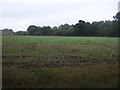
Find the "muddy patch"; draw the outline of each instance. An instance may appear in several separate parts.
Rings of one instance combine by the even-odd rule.
[[[26,68],[33,67],[39,67],[37,68],[42,67],[57,67],[70,66],[85,65],[89,65],[99,63],[102,61],[96,58],[85,58],[78,56],[69,56],[53,55],[40,55],[38,56],[2,56],[3,61],[3,65],[6,66],[9,64],[11,65],[15,65],[17,67],[28,67]]]

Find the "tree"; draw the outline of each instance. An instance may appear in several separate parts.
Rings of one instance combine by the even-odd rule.
[[[2,35],[15,35],[14,31],[11,29],[6,29],[8,28],[1,30],[2,31]]]
[[[79,23],[78,23],[74,26],[76,31],[76,35],[79,36],[84,36],[85,32],[84,34],[85,28],[85,21],[79,20]]]
[[[33,25],[30,25],[27,30],[30,35],[36,35],[36,31],[37,33],[38,31],[39,30],[37,26]]]
[[[59,26],[59,30],[71,30],[72,29],[70,25],[66,23],[67,24],[61,25]]]
[[[58,30],[57,26],[53,26],[55,27],[51,28],[51,30]]]
[[[112,17],[116,20],[114,21],[113,22],[114,26],[112,27],[116,30],[118,38],[120,35],[120,12],[119,12],[114,16]]]
[[[28,35],[28,32],[26,31],[18,31],[14,34],[21,35]]]
[[[119,12],[115,15],[117,16],[113,16],[114,19],[118,21],[120,21],[120,12]]]
[[[49,26],[44,26],[41,28],[42,34],[43,35],[49,35],[49,34],[51,27]]]

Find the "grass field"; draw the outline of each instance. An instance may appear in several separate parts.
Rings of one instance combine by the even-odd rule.
[[[63,37],[43,36],[3,36],[2,39],[2,52],[3,80],[3,88],[117,88],[118,86],[118,38],[112,37]]]

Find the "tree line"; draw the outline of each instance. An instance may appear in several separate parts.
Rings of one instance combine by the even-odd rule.
[[[52,27],[48,26],[42,26],[44,27],[39,26],[31,25],[27,28],[27,31],[18,31],[14,34],[21,35],[26,35],[41,36],[105,36],[118,37],[119,35],[119,29],[118,27],[120,26],[119,22],[120,24],[120,12],[118,12],[114,17],[113,15],[114,20],[112,21],[109,20],[107,21],[91,22],[93,23],[86,22],[82,20],[79,20],[78,23],[74,24],[75,25],[70,25],[66,23],[66,24],[61,25],[57,27],[57,26]]]
[[[117,26],[118,22],[116,21],[106,21],[94,22],[90,24],[89,22],[86,22],[82,20],[78,20],[80,21],[74,25],[71,25],[67,24],[61,25],[58,27],[54,26],[53,28],[49,26],[45,26],[41,27],[40,26],[30,25],[27,30],[28,33],[25,33],[30,35],[45,36],[118,36],[118,28]]]

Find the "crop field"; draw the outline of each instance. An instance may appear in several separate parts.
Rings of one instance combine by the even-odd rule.
[[[2,78],[3,88],[117,88],[118,86],[118,38],[116,37],[69,37],[47,36],[3,36],[2,39]]]

